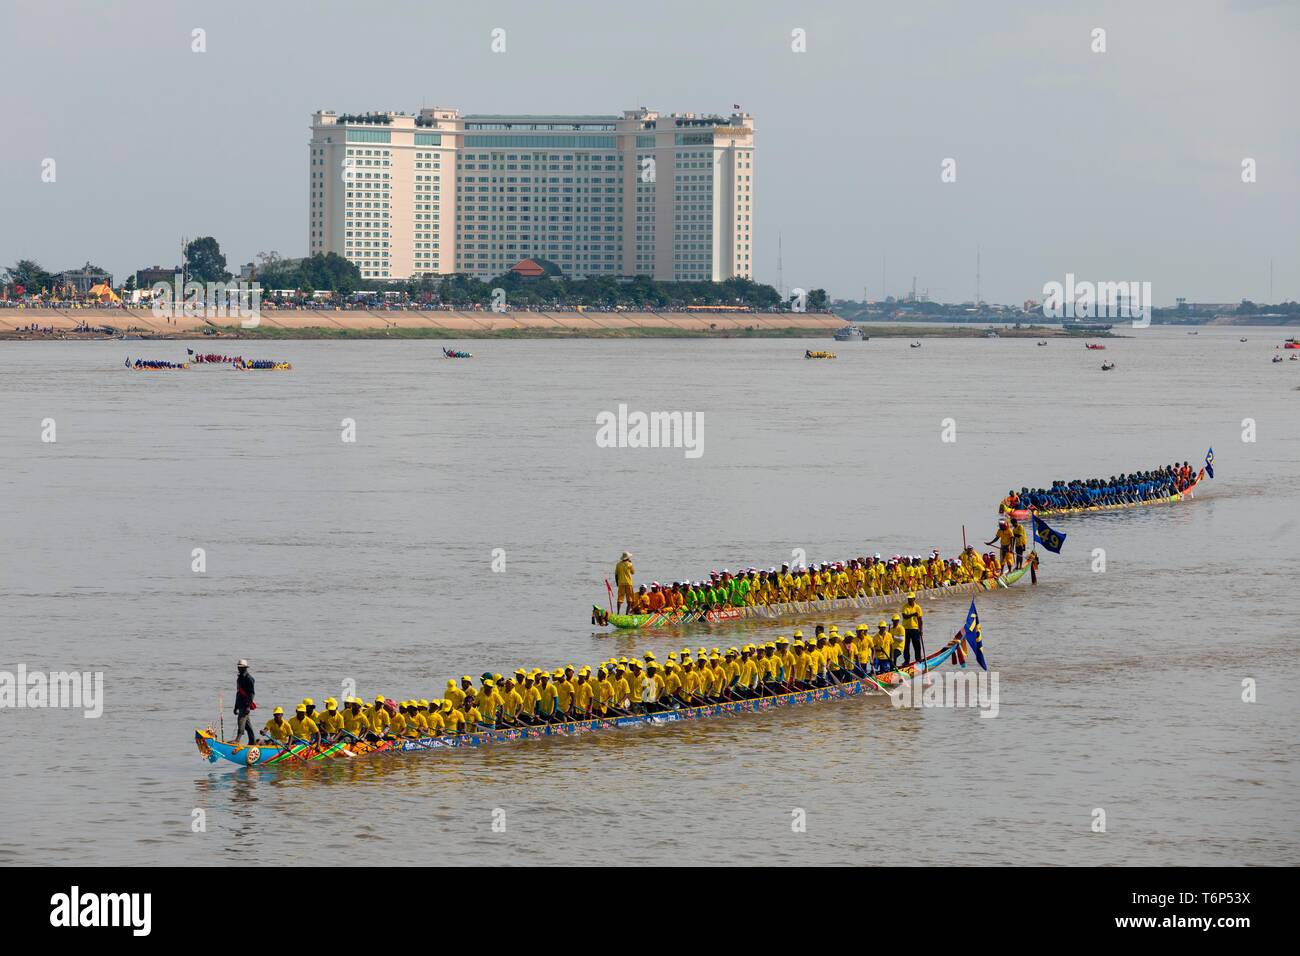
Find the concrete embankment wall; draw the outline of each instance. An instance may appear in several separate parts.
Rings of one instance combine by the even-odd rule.
[[[411,329],[477,336],[527,333],[573,335],[664,330],[695,334],[703,332],[778,332],[789,329],[807,330],[811,335],[831,332],[847,323],[831,314],[763,313],[589,312],[528,312],[452,311],[286,310],[262,309],[260,327],[270,330],[326,329],[333,332]],[[201,332],[210,322],[201,318],[159,318],[146,309],[77,309],[27,308],[0,310],[0,332],[12,332],[29,324],[69,331],[82,323],[157,335]],[[239,318],[216,318],[211,323],[226,327],[238,327]]]

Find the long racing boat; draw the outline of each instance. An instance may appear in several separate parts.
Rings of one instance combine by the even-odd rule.
[[[835,611],[860,610],[897,603],[907,591],[890,591],[885,594],[735,607],[727,607],[700,612],[681,609],[676,611],[645,614],[615,614],[593,604],[592,624],[609,625],[622,629],[644,629],[683,626],[704,623],[725,623],[750,620],[770,620],[793,619]],[[1024,566],[992,579],[918,590],[918,596],[925,597],[976,593],[1010,587],[1020,581],[1030,572],[1031,565],[1028,561]]]
[[[1201,468],[1194,481],[1181,492],[1170,496],[1153,498],[1141,501],[1057,509],[1016,509],[1009,511],[1010,515],[1020,521],[1025,521],[1036,515],[1043,517],[1080,514],[1105,511],[1121,510],[1160,504],[1167,504],[1193,498],[1195,489],[1206,477],[1206,468]]]
[[[311,763],[339,759],[354,759],[379,754],[418,753],[468,747],[476,747],[551,736],[572,737],[603,730],[662,725],[683,721],[760,712],[794,705],[837,700],[872,694],[887,694],[907,681],[951,661],[964,666],[966,643],[961,631],[945,645],[923,659],[893,671],[826,686],[769,696],[673,709],[650,713],[500,729],[485,729],[460,735],[422,738],[383,739],[378,741],[342,740],[320,744],[298,743],[293,745],[228,743],[219,739],[212,727],[195,731],[195,742],[200,754],[211,763],[224,759],[242,766],[257,767]]]

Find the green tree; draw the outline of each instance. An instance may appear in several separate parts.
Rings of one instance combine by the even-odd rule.
[[[20,260],[6,269],[6,280],[17,285],[21,285],[30,293],[36,293],[49,286],[54,277],[33,260]]]
[[[186,246],[187,272],[187,279],[202,282],[223,282],[231,279],[231,274],[226,269],[226,259],[214,237],[209,236],[193,240]]]

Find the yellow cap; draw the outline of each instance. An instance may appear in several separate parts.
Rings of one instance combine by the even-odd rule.
[[[314,700],[308,697],[303,699],[302,704],[305,706],[314,706]]]
[[[282,707],[276,706],[273,711],[273,715],[283,715],[284,712]]]

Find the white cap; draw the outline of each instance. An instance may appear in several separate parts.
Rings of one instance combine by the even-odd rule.
[[[250,665],[246,659],[240,659],[237,663],[237,667],[242,668],[246,668]]]

